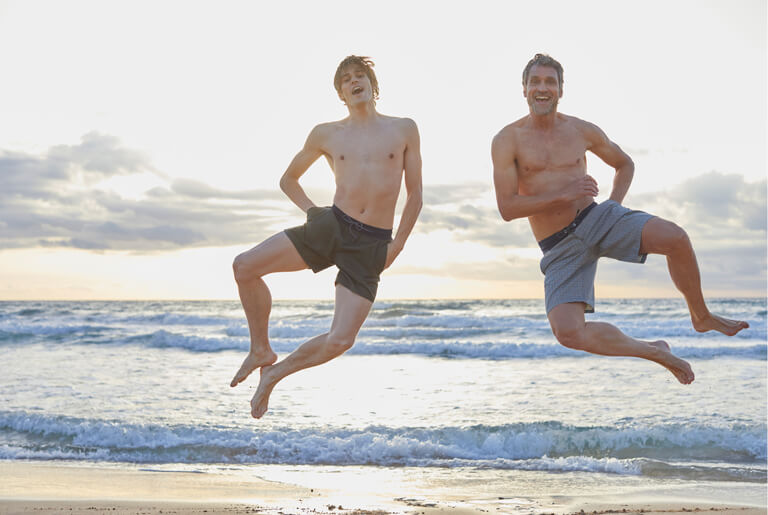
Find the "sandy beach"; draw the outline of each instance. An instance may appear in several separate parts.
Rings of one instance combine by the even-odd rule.
[[[722,504],[692,500],[671,501],[663,495],[640,498],[635,495],[622,500],[619,491],[600,497],[559,496],[543,494],[538,498],[517,498],[489,495],[474,499],[459,499],[448,495],[432,498],[421,495],[409,496],[409,492],[388,492],[378,489],[376,484],[369,484],[369,493],[361,493],[359,489],[317,489],[283,483],[259,477],[246,478],[206,473],[162,471],[68,464],[17,461],[0,463],[0,514],[49,513],[91,514],[95,513],[132,514],[205,513],[324,514],[380,513],[424,514],[449,513],[461,514],[500,513],[655,513],[659,514],[701,512],[749,515],[766,514],[766,506],[743,505],[734,498],[733,503]]]

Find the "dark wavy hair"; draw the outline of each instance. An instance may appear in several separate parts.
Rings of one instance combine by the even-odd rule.
[[[557,60],[546,54],[538,53],[529,61],[524,70],[522,78],[523,86],[526,86],[531,69],[534,65],[547,66],[555,69],[558,76],[559,88],[562,89],[563,81],[563,67]]]
[[[337,68],[334,78],[334,86],[338,94],[341,95],[341,78],[343,70],[349,66],[357,66],[363,69],[371,83],[373,96],[374,100],[378,100],[379,96],[379,87],[377,78],[373,70],[374,63],[369,57],[353,55],[350,55],[343,59]]]

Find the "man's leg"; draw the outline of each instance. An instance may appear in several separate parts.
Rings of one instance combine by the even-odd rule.
[[[253,417],[260,418],[267,411],[269,397],[276,384],[285,377],[298,371],[322,364],[342,354],[352,347],[358,332],[369,312],[372,305],[371,301],[356,294],[341,285],[336,285],[336,291],[334,317],[329,332],[315,337],[301,345],[288,356],[276,364],[262,367],[260,382],[251,403]]]
[[[694,251],[690,241],[685,231],[673,223],[657,217],[649,220],[644,226],[642,232],[640,254],[662,254],[666,256],[670,275],[677,289],[683,294],[688,306],[694,329],[699,332],[714,330],[730,336],[750,326],[745,322],[723,318],[709,312],[702,293],[699,269]]]
[[[237,256],[233,263],[233,270],[241,301],[248,323],[250,335],[250,351],[243,363],[231,382],[232,387],[246,379],[251,372],[257,368],[274,363],[278,357],[270,347],[268,337],[268,322],[272,301],[270,292],[262,277],[270,273],[302,270],[308,268],[293,244],[283,231],[274,235],[252,249]]]
[[[567,347],[605,356],[619,356],[638,357],[656,362],[668,369],[682,384],[690,384],[694,379],[694,374],[689,364],[685,361],[673,355],[668,344],[662,340],[651,342],[636,340],[626,335],[614,326],[606,323],[585,321],[583,303],[565,303],[557,306],[550,311],[548,316],[553,333],[561,344]]]

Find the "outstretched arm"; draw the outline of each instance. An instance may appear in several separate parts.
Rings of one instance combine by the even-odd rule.
[[[309,198],[299,183],[299,179],[318,158],[323,155],[322,144],[324,137],[324,132],[321,126],[316,126],[309,135],[304,146],[293,159],[280,180],[280,186],[283,192],[304,212],[315,205]]]
[[[417,126],[410,118],[407,122],[407,141],[404,156],[404,177],[406,192],[406,202],[398,226],[396,234],[388,249],[385,267],[389,267],[402,250],[415,224],[422,207],[422,162],[420,152],[420,139]]]
[[[618,145],[610,140],[600,128],[592,124],[587,124],[586,137],[590,144],[589,150],[596,155],[607,164],[615,169],[612,192],[609,198],[621,204],[626,195],[633,179],[634,171],[634,164],[631,158],[625,153],[621,149]]]
[[[597,185],[594,179],[588,175],[570,183],[564,190],[548,192],[537,195],[523,195],[519,193],[517,164],[516,159],[516,142],[511,132],[503,131],[494,137],[492,145],[492,156],[494,172],[494,184],[499,212],[505,221],[531,216],[538,213],[566,207],[578,198],[597,195]]]

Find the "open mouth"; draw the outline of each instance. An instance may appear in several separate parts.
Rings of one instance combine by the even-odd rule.
[[[362,93],[363,89],[361,86],[357,86],[352,89],[352,93],[356,95],[357,94]]]
[[[551,99],[551,97],[547,96],[538,96],[534,97],[537,102],[543,102],[550,101]]]

